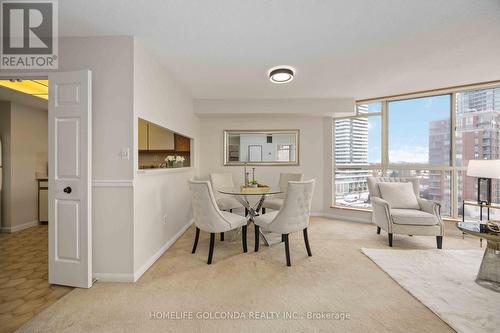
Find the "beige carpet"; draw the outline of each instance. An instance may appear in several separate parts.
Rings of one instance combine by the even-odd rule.
[[[488,333],[498,332],[500,328],[500,294],[475,284],[475,279],[481,262],[484,251],[476,250],[399,250],[363,249],[361,250],[403,287],[443,319],[458,332],[477,333],[483,332]]]
[[[206,265],[208,237],[202,233],[197,254],[190,254],[194,234],[194,227],[187,231],[145,274],[137,284],[98,283],[89,290],[76,289],[21,328],[21,332],[218,332],[325,332],[338,331],[361,332],[453,332],[451,328],[426,307],[402,288],[360,251],[362,247],[387,248],[387,235],[377,235],[375,226],[317,218],[313,218],[309,234],[313,257],[308,258],[300,232],[291,236],[292,267],[286,268],[283,243],[267,248],[261,245],[261,252],[242,254],[240,241],[217,242],[212,266]],[[183,312],[190,313],[229,313],[278,312],[278,318],[217,320],[213,319],[151,319],[152,312],[170,313],[180,318]],[[435,239],[431,237],[394,236],[395,248],[420,249],[435,249]],[[480,247],[478,240],[472,237],[463,239],[454,226],[449,224],[443,247],[463,249]],[[349,315],[349,320],[323,319],[307,319],[308,312],[323,313],[344,313]],[[283,319],[284,312],[292,312],[305,319]],[[253,249],[253,232],[249,232],[249,250]]]

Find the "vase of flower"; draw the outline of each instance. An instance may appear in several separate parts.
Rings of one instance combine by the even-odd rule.
[[[170,155],[166,157],[165,160],[166,163],[168,168],[173,168],[174,166],[175,160],[175,156]]]
[[[185,158],[182,156],[176,156],[175,161],[175,167],[182,167],[184,166]]]

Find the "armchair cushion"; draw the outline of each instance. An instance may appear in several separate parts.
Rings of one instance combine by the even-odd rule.
[[[392,209],[415,209],[419,211],[420,207],[414,192],[412,183],[406,182],[381,182],[378,184],[381,194],[382,198],[387,201]]]
[[[439,224],[438,218],[437,216],[420,210],[408,209],[391,209],[391,217],[394,224],[405,225],[430,226]]]

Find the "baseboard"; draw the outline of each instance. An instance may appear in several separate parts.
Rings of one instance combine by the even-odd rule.
[[[133,274],[121,273],[93,273],[93,278],[99,281],[100,282],[134,282],[134,276]]]
[[[12,226],[6,227],[2,227],[0,230],[0,232],[5,233],[12,233],[23,230],[29,228],[39,225],[39,221],[37,220],[33,221],[32,221],[19,225],[18,225],[11,227]]]
[[[173,237],[168,241],[152,256],[146,261],[144,265],[140,267],[137,271],[135,271],[133,277],[135,282],[146,272],[163,253],[179,239],[194,222],[194,220],[191,220]]]

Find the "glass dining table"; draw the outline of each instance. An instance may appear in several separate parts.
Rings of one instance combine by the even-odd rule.
[[[229,195],[233,196],[246,209],[248,221],[253,222],[254,218],[260,215],[261,208],[267,198],[275,195],[283,193],[279,188],[265,187],[251,188],[246,188],[241,187],[237,188],[218,189],[218,192],[222,194]],[[267,234],[260,229],[260,235],[264,242],[266,246],[270,245],[269,238]]]

